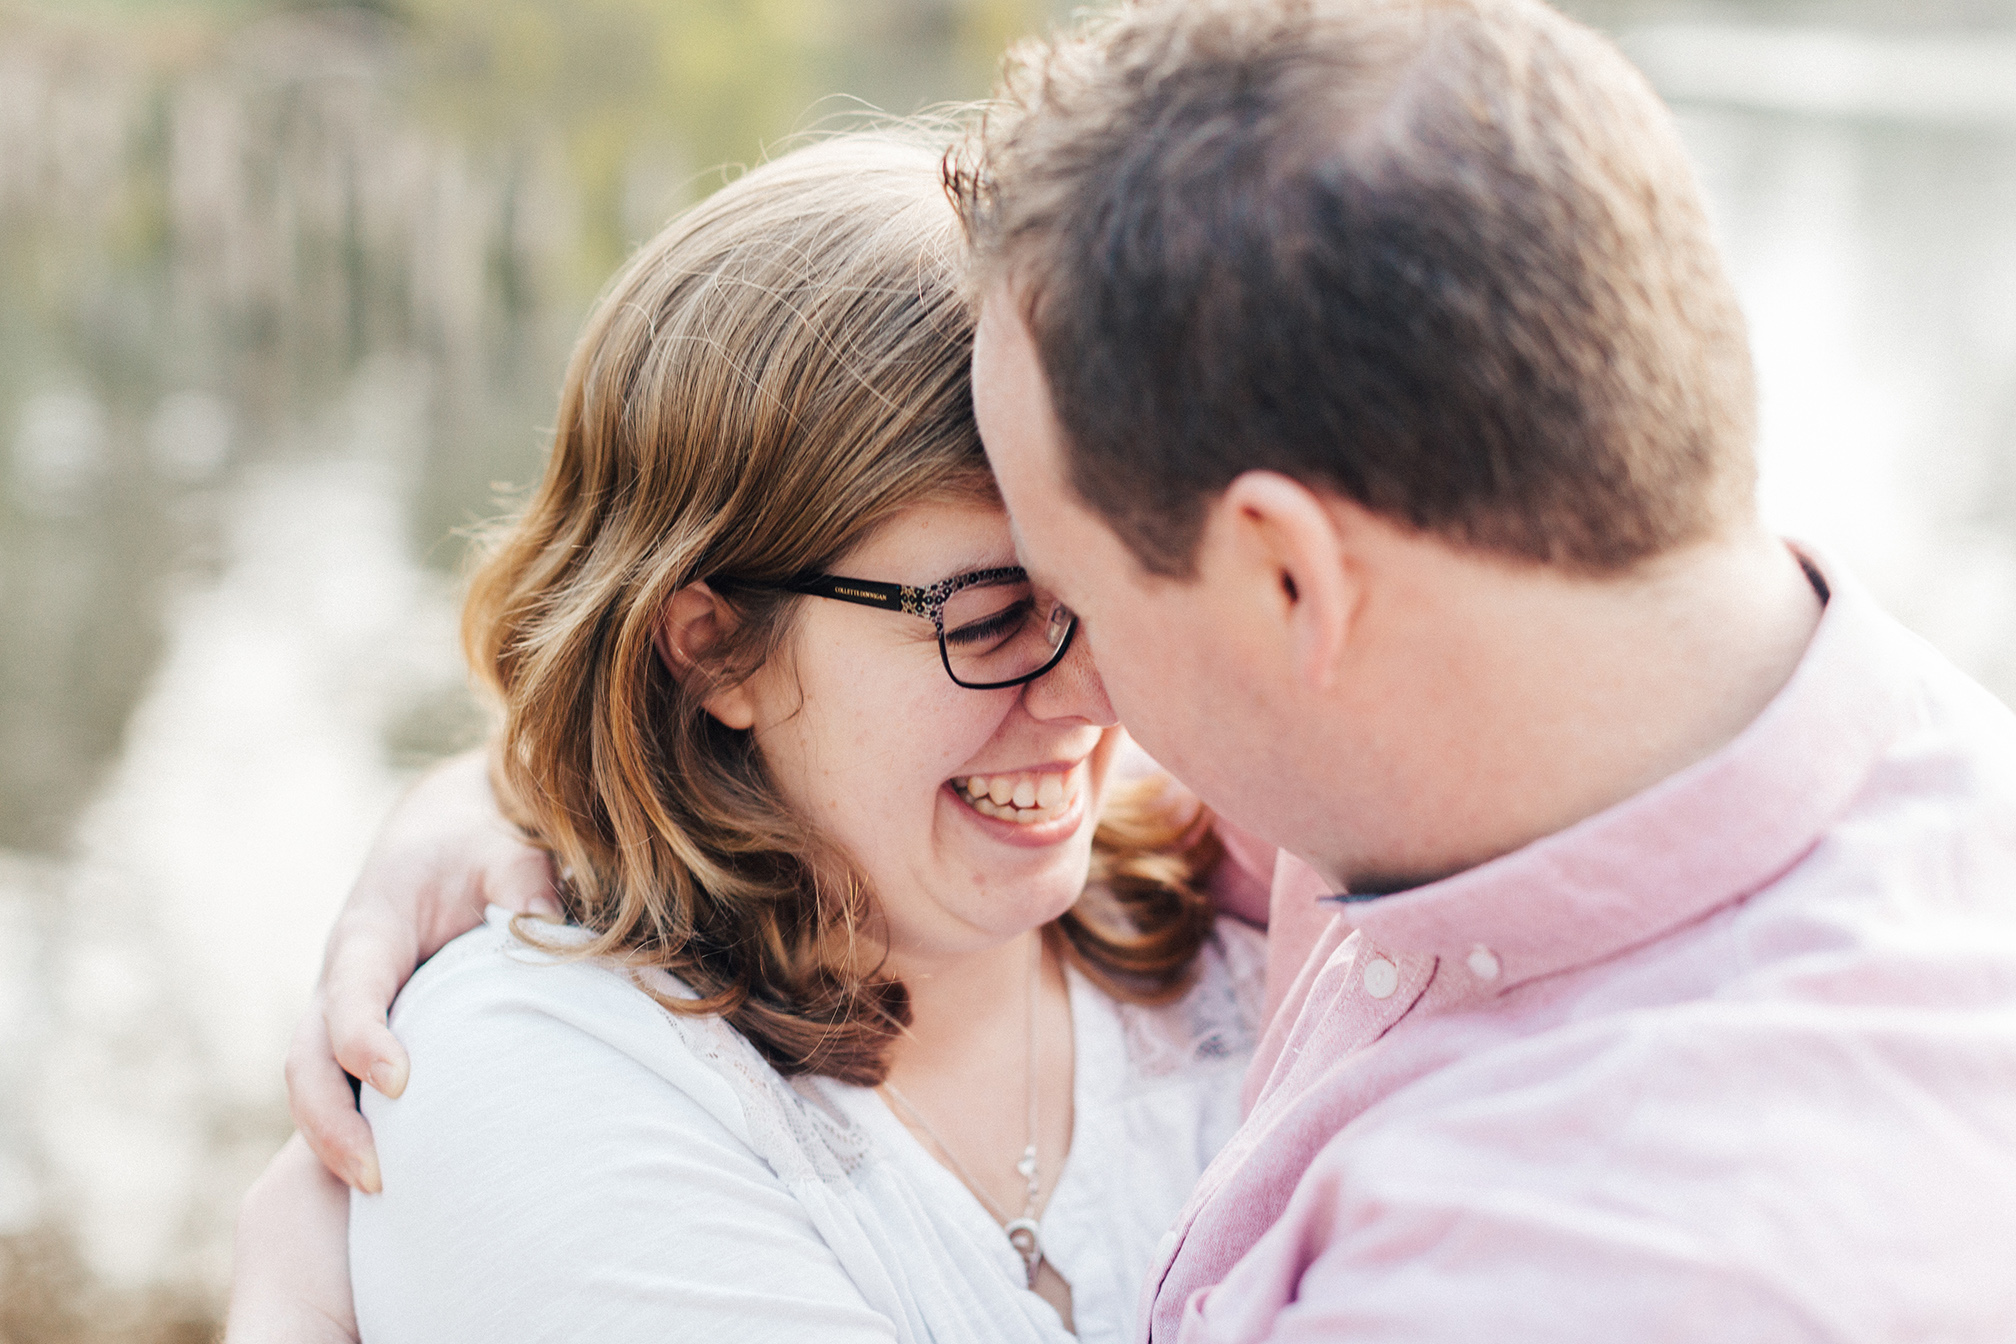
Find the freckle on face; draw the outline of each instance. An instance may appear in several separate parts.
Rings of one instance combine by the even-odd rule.
[[[1066,842],[1004,846],[952,792],[947,781],[980,772],[1014,772],[1054,763],[1077,762],[1087,785],[1086,818],[1103,783],[1106,731],[1080,716],[1033,714],[1017,689],[979,693],[955,686],[945,674],[930,626],[899,613],[815,600],[807,605],[792,636],[790,690],[775,689],[758,722],[766,763],[787,798],[848,852],[867,879],[899,950],[912,954],[979,945],[1026,931],[1061,912],[1083,889],[1091,832],[1089,818]],[[988,568],[1013,558],[1005,516],[997,506],[928,504],[906,511],[836,568],[861,577],[922,585],[967,567]]]

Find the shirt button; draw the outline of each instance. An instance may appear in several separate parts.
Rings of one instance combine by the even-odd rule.
[[[1392,961],[1382,958],[1375,958],[1366,965],[1362,978],[1363,987],[1368,995],[1375,999],[1385,999],[1394,993],[1398,984],[1398,969]]]
[[[1501,963],[1496,954],[1483,944],[1475,944],[1467,958],[1467,965],[1474,976],[1481,980],[1488,981],[1496,980],[1501,972]]]

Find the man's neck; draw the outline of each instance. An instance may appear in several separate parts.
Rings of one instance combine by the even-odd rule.
[[[1373,824],[1353,828],[1361,849],[1318,864],[1354,891],[1393,889],[1448,875],[1506,853],[1613,806],[1722,748],[1754,720],[1792,675],[1818,623],[1822,602],[1792,552],[1758,527],[1740,534],[1664,555],[1625,578],[1585,579],[1480,560],[1433,543],[1416,542],[1417,555],[1396,555],[1364,618],[1378,624],[1379,665],[1357,669],[1362,705],[1345,709],[1344,720],[1365,721],[1380,707],[1394,720],[1377,733],[1386,795],[1339,799]]]

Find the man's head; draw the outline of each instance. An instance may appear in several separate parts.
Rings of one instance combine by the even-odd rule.
[[[1754,388],[1742,320],[1671,117],[1612,45],[1533,0],[1168,0],[1132,6],[1011,64],[1005,99],[952,179],[972,236],[983,315],[974,384],[984,435],[1030,558],[1081,610],[1117,707],[1148,745],[1212,796],[1210,759],[1238,756],[1238,735],[1281,733],[1284,717],[1316,710],[1265,676],[1265,659],[1336,680],[1339,633],[1278,632],[1273,655],[1228,588],[1213,595],[1212,544],[1265,570],[1287,527],[1326,525],[1347,572],[1350,536],[1372,530],[1505,569],[1600,584],[1752,521]],[[1287,612],[1308,593],[1277,564]]]

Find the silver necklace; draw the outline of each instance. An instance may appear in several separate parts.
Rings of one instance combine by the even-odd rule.
[[[1037,1213],[1040,1189],[1037,1149],[1038,1123],[1037,1026],[1043,939],[1037,934],[1029,981],[1027,1037],[1027,1144],[1015,1168],[1026,1184],[1025,1204],[1021,1216],[1011,1217],[972,1175],[940,1135],[892,1082],[884,1081],[882,1088],[916,1127],[922,1129],[966,1186],[977,1196],[1001,1224],[1008,1239],[1025,1264],[1028,1287],[1034,1287],[1043,1256],[1040,1223]]]

